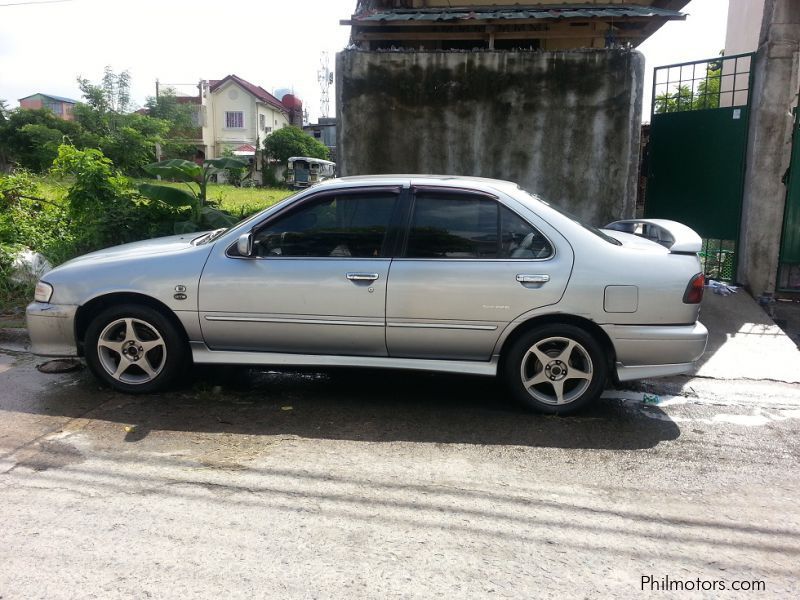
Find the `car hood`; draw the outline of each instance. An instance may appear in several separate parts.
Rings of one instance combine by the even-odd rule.
[[[175,253],[193,247],[192,242],[209,232],[194,232],[190,233],[159,238],[130,243],[112,247],[83,255],[66,262],[61,266],[70,266],[87,262],[103,262],[130,259],[162,254]]]

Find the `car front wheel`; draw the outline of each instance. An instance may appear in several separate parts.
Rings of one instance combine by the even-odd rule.
[[[87,330],[85,341],[85,353],[88,366],[97,377],[114,389],[127,393],[148,393],[162,390],[171,384],[181,372],[186,360],[186,345],[176,328],[163,314],[147,306],[135,305],[124,305],[106,309],[91,322]]]
[[[607,369],[601,347],[594,338],[581,328],[572,325],[552,324],[538,327],[524,334],[513,343],[504,362],[504,378],[514,397],[525,406],[541,412],[552,414],[564,414],[575,412],[600,396],[605,386]]]

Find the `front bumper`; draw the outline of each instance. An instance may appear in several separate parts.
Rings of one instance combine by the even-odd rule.
[[[37,355],[56,357],[73,357],[78,355],[75,339],[74,321],[78,306],[69,305],[58,305],[46,303],[34,302],[26,308],[26,317],[32,352]]]
[[[603,327],[614,345],[617,363],[617,376],[620,381],[636,379],[680,374],[689,372],[693,369],[695,361],[701,357],[706,347],[709,332],[699,321],[691,325],[681,326],[666,325],[634,326],[608,325]]]

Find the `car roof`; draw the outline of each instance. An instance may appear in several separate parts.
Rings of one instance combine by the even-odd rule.
[[[350,176],[326,180],[314,187],[345,185],[438,185],[443,187],[466,188],[472,188],[478,190],[492,189],[504,191],[512,191],[518,189],[518,184],[508,181],[486,178],[468,176],[421,174],[386,174],[379,175]]]

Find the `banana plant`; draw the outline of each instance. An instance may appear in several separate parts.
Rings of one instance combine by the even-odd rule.
[[[144,183],[139,185],[138,189],[143,196],[177,208],[190,208],[190,221],[175,222],[174,228],[175,233],[184,233],[212,228],[230,227],[236,220],[230,215],[212,206],[207,197],[207,187],[211,176],[229,169],[237,169],[247,167],[248,163],[240,159],[232,157],[205,160],[202,166],[194,162],[180,159],[171,159],[147,165],[143,168],[148,174],[184,183],[188,190],[162,185]]]

